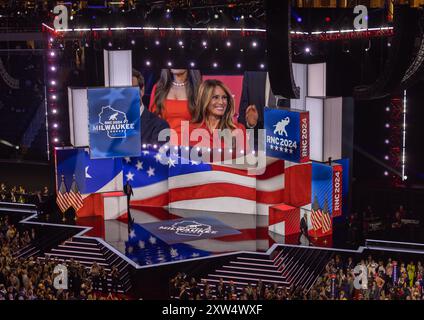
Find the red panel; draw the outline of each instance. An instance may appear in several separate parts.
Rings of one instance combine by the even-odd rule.
[[[284,202],[289,205],[296,207],[300,207],[309,204],[311,201],[311,194],[312,172],[312,165],[309,163],[305,164],[302,164],[291,166],[285,169],[285,197]]]

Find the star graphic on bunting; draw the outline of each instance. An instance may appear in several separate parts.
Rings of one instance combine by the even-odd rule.
[[[148,177],[154,176],[155,174],[155,169],[151,167],[150,166],[148,172],[147,170]]]
[[[283,150],[283,147],[280,147],[280,151],[283,152],[284,148]]]
[[[131,238],[137,237],[136,236],[135,232],[132,228],[129,235],[130,239]]]
[[[143,169],[143,162],[142,162],[139,160],[138,159],[136,166],[136,167],[138,171]]]
[[[149,151],[146,150],[142,152],[144,156],[145,155],[149,155]]]
[[[128,250],[127,248],[128,253],[130,253],[130,255],[133,251],[133,247],[132,246],[128,246]]]
[[[159,153],[158,152],[155,156],[156,161],[159,162],[161,161],[162,155]]]
[[[274,150],[274,146],[272,144],[270,147],[271,150]]]
[[[141,240],[138,242],[138,245],[140,249],[144,249],[145,247],[145,242]]]
[[[171,257],[175,258],[176,257],[180,254],[178,253],[177,249],[172,248],[171,247],[170,252]]]
[[[289,152],[290,153],[292,154],[293,153],[293,149],[290,149]]]
[[[124,158],[126,162],[126,163],[130,163],[131,161],[130,157],[126,157]]]
[[[149,242],[153,245],[156,244],[157,240],[157,239],[152,236],[149,238]]]
[[[133,181],[134,174],[133,174],[129,171],[127,175],[126,173],[127,181]]]
[[[199,253],[194,253],[191,255],[193,258],[198,257],[201,255]]]
[[[171,158],[168,160],[169,167],[175,167],[176,160],[175,160]]]
[[[288,148],[286,148],[283,150],[287,153],[288,152]]]

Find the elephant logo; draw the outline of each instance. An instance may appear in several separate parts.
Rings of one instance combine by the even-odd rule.
[[[288,137],[288,134],[286,130],[286,126],[290,123],[290,119],[289,117],[285,117],[285,118],[278,122],[272,127],[275,127],[274,132],[274,134],[277,134],[281,136],[285,135],[285,137]]]

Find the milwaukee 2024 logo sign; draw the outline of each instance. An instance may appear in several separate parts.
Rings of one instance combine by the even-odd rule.
[[[291,121],[291,119],[288,115],[273,125],[274,129],[273,132],[274,136],[267,135],[266,140],[267,144],[269,144],[271,150],[293,154],[298,147],[297,141],[293,141],[289,136],[288,131],[287,133],[287,128]]]
[[[212,226],[207,224],[199,223],[193,220],[191,221],[185,221],[185,220],[173,224],[172,226],[160,226],[159,229],[160,230],[174,231],[176,235],[193,236],[199,237],[205,234],[209,234],[213,235],[217,233],[217,231],[212,230]]]
[[[96,132],[103,131],[107,132],[107,136],[110,138],[126,138],[127,134],[127,130],[133,130],[135,123],[128,123],[127,117],[125,113],[115,109],[110,106],[104,106],[99,114],[99,123],[93,126],[93,131]]]

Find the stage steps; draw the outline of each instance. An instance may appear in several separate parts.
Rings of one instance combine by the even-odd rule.
[[[88,270],[90,269],[94,262],[105,269],[108,274],[107,281],[109,290],[112,286],[112,280],[109,274],[114,265],[118,268],[120,276],[120,281],[118,285],[118,293],[126,293],[131,289],[130,266],[125,260],[113,251],[106,247],[95,238],[83,237],[72,237],[71,239],[67,240],[53,248],[48,252],[46,252],[44,257],[39,257],[40,260],[44,260],[47,258],[66,263],[70,263],[71,257],[74,261],[78,262]]]
[[[221,279],[226,284],[233,281],[239,291],[238,296],[248,284],[255,285],[260,281],[267,286],[276,286],[280,288],[295,289],[299,287],[309,290],[319,275],[321,274],[332,255],[332,251],[314,248],[291,246],[279,246],[273,251],[271,255],[267,255],[256,253],[245,253],[238,255],[213,271],[202,277],[199,286],[203,287],[208,282],[214,289]]]

